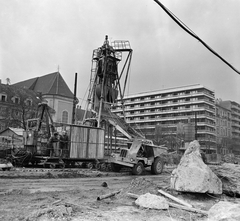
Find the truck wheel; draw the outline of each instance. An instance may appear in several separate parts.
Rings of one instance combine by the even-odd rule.
[[[116,163],[111,163],[111,170],[114,172],[119,172],[121,169],[121,165],[115,164]]]
[[[144,169],[143,163],[141,162],[139,162],[135,165],[134,166],[132,169],[132,174],[135,175],[141,175],[143,173]]]
[[[154,161],[151,167],[151,171],[152,173],[158,175],[156,174],[161,174],[163,170],[164,164],[160,157],[157,157]]]

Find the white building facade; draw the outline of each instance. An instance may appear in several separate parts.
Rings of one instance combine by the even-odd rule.
[[[199,84],[173,88],[172,88],[126,96],[124,98],[124,109],[126,122],[130,124],[133,127],[139,130],[148,138],[154,140],[156,124],[166,128],[170,131],[172,136],[177,136],[179,125],[187,126],[190,123],[195,126],[193,128],[195,136],[194,137],[200,142],[201,148],[211,150],[216,149],[215,108],[215,93],[211,90]],[[119,102],[113,112],[114,112],[123,118],[123,112]],[[183,134],[182,138],[185,143],[190,141],[187,138],[187,134]],[[183,133],[186,132],[183,128]]]

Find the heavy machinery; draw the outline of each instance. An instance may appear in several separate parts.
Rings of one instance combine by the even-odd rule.
[[[47,143],[49,139],[55,130],[53,121],[50,113],[50,109],[46,102],[43,102],[38,105],[39,113],[39,117],[31,119],[26,120],[26,130],[25,130],[23,135],[24,139],[24,147],[28,150],[33,154],[37,154],[40,150],[39,148],[45,146],[46,148],[46,153],[43,155],[48,155],[47,150]],[[42,152],[41,150],[41,154],[43,154]]]
[[[38,105],[38,118],[28,119],[26,122],[26,129],[23,134],[24,149],[17,150],[19,151],[13,154],[13,159],[15,164],[26,166],[31,162],[32,165],[42,164],[44,167],[48,166],[54,168],[57,166],[61,167],[61,168],[65,166],[64,162],[60,158],[56,156],[50,158],[50,150],[48,144],[50,138],[56,130],[54,126],[54,123],[51,116],[50,110],[51,110],[47,103],[48,102],[43,102]],[[58,143],[53,143],[54,149],[58,149]]]
[[[152,166],[152,171],[155,175],[161,173],[164,165],[163,154],[167,152],[167,148],[155,146],[151,140],[148,140],[139,132],[126,123],[124,115],[124,106],[123,99],[126,87],[132,54],[132,50],[128,41],[115,41],[110,45],[108,40],[108,36],[106,36],[103,46],[93,51],[91,79],[91,84],[88,97],[88,101],[83,123],[93,126],[104,128],[105,132],[105,138],[107,141],[107,147],[110,147],[111,156],[109,162],[110,162],[114,171],[118,171],[123,167],[128,167],[132,168],[132,172],[137,175],[141,174],[146,166]],[[118,141],[121,136],[126,138],[124,142],[129,144],[129,148],[120,148],[120,154],[112,152],[113,146],[116,148]],[[111,108],[116,105],[117,98],[120,98],[121,102],[121,108],[123,111],[123,118],[120,117],[112,112]],[[128,52],[127,58],[119,75],[118,71],[118,64],[121,60],[123,52]],[[123,90],[120,83],[123,76],[125,76]],[[91,118],[86,118],[87,111],[93,113]],[[144,155],[139,154],[144,148]],[[115,139],[113,136],[113,130],[115,133]]]
[[[120,171],[122,167],[127,167],[132,168],[132,173],[135,175],[141,175],[146,167],[151,167],[151,170],[152,174],[161,174],[166,160],[167,148],[164,146],[157,146],[151,143],[146,142],[143,140],[139,139],[135,139],[131,144],[130,148],[121,148],[121,150],[120,154],[113,153],[112,156],[113,160],[112,161],[112,170],[116,172]]]
[[[132,55],[132,50],[128,41],[115,41],[110,44],[106,35],[103,45],[93,51],[90,83],[87,106],[83,119],[82,124],[68,124],[54,123],[51,117],[50,110],[46,103],[40,104],[39,108],[41,111],[39,117],[27,121],[27,128],[24,134],[24,145],[27,155],[22,158],[26,162],[31,162],[32,165],[42,164],[44,166],[49,166],[53,168],[57,166],[63,167],[66,165],[70,165],[74,166],[76,162],[81,162],[88,164],[89,169],[93,167],[103,169],[112,167],[115,171],[117,167],[128,167],[133,168],[133,174],[140,174],[144,167],[148,166],[152,166],[153,173],[157,174],[161,172],[163,165],[161,154],[166,150],[153,145],[152,141],[148,140],[139,132],[126,123],[124,116],[124,107],[123,98],[125,93],[129,72]],[[58,156],[50,157],[47,144],[50,137],[54,131],[60,132],[66,130],[69,137],[69,143],[66,156],[62,157]],[[112,112],[112,107],[117,105],[117,98],[121,99],[121,107],[123,111],[123,117],[118,116]],[[142,147],[147,150],[147,155],[141,157],[138,152]],[[119,62],[125,60],[119,73]],[[120,155],[116,154],[120,151]]]

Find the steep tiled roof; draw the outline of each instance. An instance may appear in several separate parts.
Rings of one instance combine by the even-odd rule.
[[[73,98],[74,95],[73,94],[69,88],[59,72],[54,72],[56,73],[51,73],[43,76],[30,79],[25,81],[19,82],[15,84],[14,85],[22,87],[25,87],[32,90],[36,92],[41,92],[44,96],[45,94],[54,95],[58,95],[66,97]]]

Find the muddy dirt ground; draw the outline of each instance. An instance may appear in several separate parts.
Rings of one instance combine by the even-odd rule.
[[[206,216],[170,207],[168,210],[155,210],[140,208],[134,204],[134,199],[129,198],[126,193],[130,192],[140,195],[148,192],[158,194],[157,189],[161,188],[171,194],[190,203],[195,207],[207,211],[213,205],[226,196],[217,197],[204,194],[181,194],[169,190],[169,183],[171,170],[165,169],[161,175],[151,175],[148,173],[142,176],[133,176],[128,172],[119,173],[103,172],[86,169],[42,169],[14,168],[10,171],[0,171],[0,221],[20,220],[24,221],[61,220],[98,220],[117,221],[146,220],[151,221],[155,220],[172,221],[172,220],[183,221],[206,220]],[[118,190],[122,190],[119,194],[102,200],[97,200],[98,197]]]

